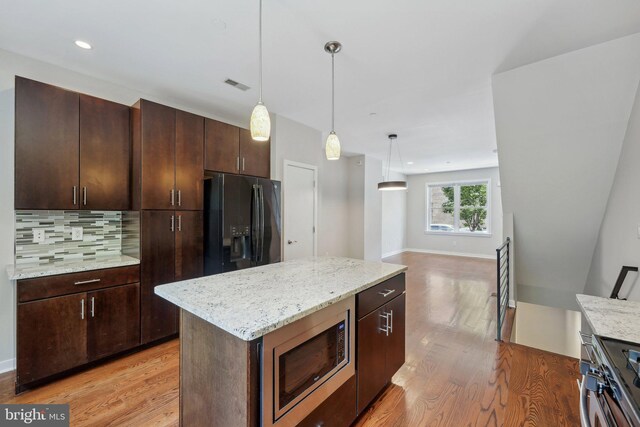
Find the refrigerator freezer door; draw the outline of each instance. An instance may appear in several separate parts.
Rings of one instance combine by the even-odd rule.
[[[282,233],[281,224],[281,183],[278,181],[273,181],[266,179],[258,179],[258,186],[260,187],[259,206],[260,207],[257,222],[259,225],[259,231],[256,258],[255,265],[265,265],[281,261],[281,237]]]

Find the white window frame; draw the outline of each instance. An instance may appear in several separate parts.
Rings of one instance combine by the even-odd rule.
[[[491,210],[492,199],[491,184],[491,178],[485,179],[428,183],[425,186],[425,226],[424,233],[428,235],[452,235],[461,236],[484,237],[492,237],[491,222],[492,213]],[[482,232],[460,231],[460,220],[459,216],[460,206],[460,187],[467,185],[477,185],[484,184],[487,186],[487,204],[485,207],[487,214],[486,222],[487,228],[486,232]],[[431,222],[431,211],[430,207],[431,203],[431,187],[454,187],[454,231],[438,231],[430,230]]]

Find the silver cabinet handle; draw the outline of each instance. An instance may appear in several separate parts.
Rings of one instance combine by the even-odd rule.
[[[392,335],[393,331],[393,310],[390,310],[389,314],[388,312],[389,318],[389,331]]]
[[[396,291],[395,289],[389,290],[390,289],[385,289],[384,292],[378,292],[379,295],[381,295],[386,298],[386,297],[390,295]]]
[[[390,329],[389,322],[389,318],[388,313],[384,313],[379,315],[380,317],[385,319],[385,326],[378,329],[381,331],[385,333],[387,337],[388,336],[389,336]]]
[[[181,232],[182,230],[182,215],[178,215],[178,223],[177,230]]]
[[[93,283],[99,282],[102,280],[98,278],[99,279],[91,279],[87,280],[79,281],[74,282],[74,285],[79,285]]]
[[[245,171],[245,159],[243,156],[242,161],[242,170]]]
[[[81,298],[81,320],[84,320],[85,316],[84,297],[82,300]]]
[[[76,205],[77,203],[77,188],[74,184],[73,189],[73,205]]]
[[[87,205],[87,186],[83,187],[83,205]]]
[[[170,191],[170,202],[171,206],[174,206],[175,204],[175,191],[176,190],[172,189]]]
[[[95,317],[95,297],[91,297],[91,316],[92,318]]]
[[[178,197],[177,201],[178,199],[178,206],[181,206],[181,190],[178,190],[177,193]]]
[[[238,155],[236,164],[236,168],[239,172],[240,168],[240,158]]]
[[[175,219],[174,215],[171,215],[170,229],[173,233],[175,230]]]

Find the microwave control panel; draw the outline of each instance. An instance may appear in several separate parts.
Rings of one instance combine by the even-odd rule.
[[[337,340],[337,353],[338,351],[337,358],[339,363],[344,360],[346,356],[345,333],[345,322],[343,321],[338,325]]]

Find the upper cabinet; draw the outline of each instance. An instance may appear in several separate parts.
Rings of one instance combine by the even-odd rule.
[[[79,204],[82,209],[103,210],[130,210],[130,120],[129,107],[124,105],[85,95],[80,95],[80,197]]]
[[[270,178],[270,141],[264,142],[253,141],[248,130],[210,119],[205,119],[205,170],[212,171],[230,173]]]
[[[146,100],[141,100],[132,107],[133,162],[134,208],[146,210],[153,209],[173,209],[202,210],[204,167],[203,169],[204,118]]]
[[[15,99],[15,209],[78,209],[79,165],[79,94],[66,90],[16,76]]]
[[[245,129],[240,129],[240,140],[241,174],[266,178],[270,178],[270,140],[265,142],[260,142],[254,141],[251,137],[250,131]]]
[[[76,209],[125,210],[130,208],[129,176],[130,164],[129,110],[126,106],[80,94],[24,78],[16,77],[15,102],[15,209],[36,209],[67,210]]]

